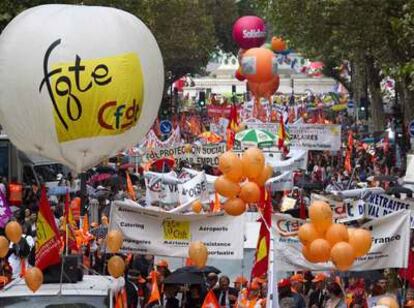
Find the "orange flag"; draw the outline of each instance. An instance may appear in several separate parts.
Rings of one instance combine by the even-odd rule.
[[[206,296],[202,306],[202,308],[220,308],[220,306],[216,297],[213,291],[214,290],[210,290]]]
[[[220,212],[221,208],[221,206],[218,193],[216,191],[215,195],[215,199],[214,203],[213,212]]]
[[[148,304],[156,301],[160,301],[160,295],[157,282],[157,275],[156,277],[157,272],[153,270],[150,274],[152,282],[151,293],[150,297],[148,301]]]
[[[75,234],[76,228],[76,223],[73,216],[72,210],[69,204],[70,200],[69,193],[67,192],[65,201],[64,218],[65,234],[67,231],[67,244],[69,249],[74,250],[78,250],[78,247],[76,238]],[[65,241],[66,243],[66,238]]]
[[[127,192],[129,196],[132,200],[136,201],[136,196],[135,192],[133,188],[132,182],[131,180],[128,172],[126,172],[127,189]]]
[[[119,291],[115,298],[115,303],[114,307],[117,308],[127,308],[127,297],[126,293],[125,288],[122,288],[121,291]]]
[[[86,213],[83,218],[82,225],[82,230],[84,234],[88,234],[89,231],[89,227],[88,216]]]

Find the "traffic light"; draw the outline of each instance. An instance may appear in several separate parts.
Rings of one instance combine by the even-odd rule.
[[[202,91],[199,93],[199,97],[198,102],[199,107],[204,107],[206,103],[205,100],[206,100],[206,96],[204,91]]]

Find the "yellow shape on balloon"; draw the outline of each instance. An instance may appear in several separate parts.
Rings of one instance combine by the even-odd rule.
[[[144,95],[144,80],[140,61],[136,53],[126,53],[113,56],[95,59],[84,60],[77,54],[73,61],[65,63],[56,63],[52,65],[50,71],[46,72],[40,87],[42,93],[46,88],[52,104],[55,124],[58,141],[61,143],[84,138],[117,135],[123,133],[137,124],[141,114]],[[53,53],[53,45],[48,49]]]

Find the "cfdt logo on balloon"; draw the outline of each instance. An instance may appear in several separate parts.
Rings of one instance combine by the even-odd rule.
[[[58,52],[59,45],[63,43],[60,38],[50,44],[44,55],[43,62],[43,78],[40,83],[39,91],[42,92],[46,88],[53,107],[55,124],[59,143],[87,137],[116,135],[124,132],[136,124],[141,113],[143,100],[143,79],[140,61],[135,53],[128,53],[102,58],[84,60],[81,55],[75,54],[72,62],[60,63],[52,63],[54,54]]]

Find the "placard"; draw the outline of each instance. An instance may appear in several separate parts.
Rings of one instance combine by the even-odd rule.
[[[123,235],[124,239],[120,252],[123,253],[146,254],[175,257],[187,257],[189,242],[200,240],[207,246],[209,254],[209,258],[239,260],[243,258],[244,231],[244,215],[235,217],[227,215],[223,213],[205,214],[191,214],[187,215],[179,214],[173,214],[140,207],[139,205],[129,200],[123,201],[115,201],[111,207],[110,220],[110,230],[120,230]]]

